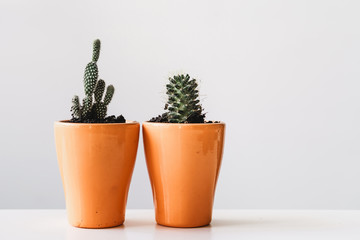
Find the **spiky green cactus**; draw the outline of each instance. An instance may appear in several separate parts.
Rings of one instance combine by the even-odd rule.
[[[72,101],[72,105],[71,110],[73,118],[82,121],[90,119],[105,119],[107,112],[107,106],[110,102],[114,93],[114,88],[112,84],[108,86],[103,102],[102,99],[104,94],[105,86],[105,81],[101,79],[98,80],[98,70],[97,63],[100,53],[101,43],[98,39],[93,42],[93,50],[92,61],[88,63],[85,69],[84,78],[84,83],[85,97],[82,102],[80,106],[79,97],[75,95]]]
[[[84,76],[84,88],[86,96],[91,96],[94,91],[97,82],[98,76],[98,68],[96,62],[92,62],[88,63],[85,69]]]
[[[107,105],[111,102],[115,89],[113,85],[109,85],[107,88],[107,89],[104,99],[104,104]]]
[[[101,45],[101,43],[99,39],[96,39],[93,43],[93,53],[92,60],[93,62],[97,62],[99,57]]]
[[[199,102],[199,93],[197,89],[198,84],[194,78],[190,80],[190,76],[188,74],[184,75],[177,75],[169,79],[169,84],[166,85],[168,98],[167,104],[165,106],[165,110],[168,110],[167,114],[168,122],[173,123],[185,123],[200,122],[204,122],[204,118],[205,114],[202,113],[202,108]]]
[[[79,118],[80,115],[81,117],[81,108],[79,100],[79,97],[75,95],[72,100],[72,108],[71,106],[72,116],[75,118]]]
[[[100,102],[102,98],[105,88],[105,81],[101,79],[97,82],[97,84],[94,92],[95,102]]]
[[[102,102],[101,99],[102,99],[105,87],[105,83],[103,80],[99,80],[96,88],[94,93],[95,97],[95,103],[93,106],[93,115],[98,119],[104,119],[106,115],[107,111],[107,106],[110,102],[114,93],[114,89],[113,85],[109,85],[107,88],[104,99]]]

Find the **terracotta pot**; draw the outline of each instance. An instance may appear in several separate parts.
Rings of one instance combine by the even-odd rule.
[[[213,204],[216,184],[220,168],[222,158],[224,139],[225,123],[197,124],[152,123],[149,122],[143,122],[143,137],[147,166],[152,188],[157,223],[162,225],[174,227],[196,227],[208,225],[211,221]]]
[[[56,146],[58,161],[64,189],[68,217],[70,224],[76,227],[87,228],[103,228],[121,225],[124,221],[128,191],[136,158],[139,136],[139,131],[140,125],[136,122],[101,124],[94,124],[72,123],[64,121],[54,123]]]

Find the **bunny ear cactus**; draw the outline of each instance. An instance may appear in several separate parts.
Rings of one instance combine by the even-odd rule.
[[[113,85],[109,85],[107,88],[107,89],[104,99],[104,104],[107,105],[111,102],[115,89]]]
[[[93,43],[93,51],[92,62],[95,62],[95,64],[98,60],[100,53],[101,43],[99,39],[96,39]]]
[[[97,82],[97,83],[94,93],[95,102],[97,102],[95,103],[101,102],[102,97],[105,89],[105,81],[101,79]]]
[[[92,61],[88,63],[85,69],[84,78],[84,85],[85,97],[83,100],[81,106],[78,96],[74,96],[72,100],[72,105],[71,110],[73,119],[82,122],[86,122],[90,120],[98,122],[104,120],[107,114],[107,107],[110,102],[112,98],[114,93],[114,89],[113,85],[109,85],[107,88],[104,99],[102,100],[104,94],[105,88],[105,81],[101,79],[98,80],[98,70],[97,63],[100,53],[101,43],[98,39],[93,42],[93,50]]]
[[[79,100],[79,97],[75,95],[72,100],[72,105],[71,110],[73,119],[74,118],[80,118],[81,114],[81,108]]]
[[[177,75],[169,79],[169,84],[166,85],[168,98],[167,104],[165,106],[165,110],[168,110],[167,115],[168,122],[173,123],[203,123],[204,121],[205,114],[202,113],[202,109],[199,98],[199,93],[197,89],[198,85],[196,79],[190,79],[190,76],[188,74],[184,75]]]
[[[84,87],[86,96],[91,96],[95,89],[98,79],[98,72],[97,61],[99,57],[100,53],[100,49],[101,43],[99,39],[98,39],[94,41],[93,46],[93,51],[92,62],[88,63],[85,69],[84,78]]]
[[[113,86],[114,85],[109,85],[107,88],[104,99],[102,102],[101,100],[103,96],[105,88],[105,83],[101,78],[98,82],[94,93],[95,97],[95,103],[93,106],[93,112],[94,116],[98,119],[103,119],[106,117],[107,109],[107,105],[110,103],[115,90]]]

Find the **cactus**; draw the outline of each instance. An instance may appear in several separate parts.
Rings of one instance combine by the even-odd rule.
[[[114,89],[113,85],[109,85],[107,88],[107,89],[104,99],[104,104],[107,105],[109,104],[112,99],[115,89]]]
[[[97,83],[94,93],[95,102],[100,102],[102,98],[105,88],[105,81],[101,79],[97,82]]]
[[[79,97],[75,95],[72,100],[72,108],[71,106],[72,116],[74,118],[80,118],[81,114],[81,107],[79,101]]]
[[[198,84],[195,78],[190,80],[190,76],[188,74],[184,75],[177,75],[169,79],[169,84],[166,85],[167,90],[168,100],[165,106],[165,110],[168,110],[167,115],[168,122],[173,123],[203,123],[204,121],[205,114],[202,113],[202,108],[199,102],[199,93],[197,89]]]
[[[83,100],[83,105],[81,111],[81,117],[79,118],[83,119],[86,119],[91,118],[92,102],[92,96],[90,95],[88,96],[86,96]]]
[[[74,96],[72,100],[72,105],[71,110],[73,119],[80,121],[85,121],[90,119],[95,120],[102,120],[106,117],[107,111],[107,106],[110,102],[114,93],[114,89],[113,85],[109,85],[105,94],[104,100],[102,100],[104,94],[105,86],[105,81],[101,79],[98,80],[98,70],[97,63],[100,53],[101,43],[98,39],[93,42],[93,50],[92,61],[88,63],[85,69],[84,78],[84,85],[85,97],[82,101],[82,105],[80,105],[79,98],[78,96]]]
[[[88,63],[85,69],[84,78],[84,85],[85,95],[87,96],[91,96],[94,91],[97,82],[98,76],[98,70],[96,62],[91,62],[89,63]]]
[[[99,39],[96,39],[93,43],[93,53],[92,60],[93,62],[97,62],[99,57],[101,45],[101,43]]]
[[[95,101],[96,101],[92,108],[93,108],[93,115],[98,119],[104,119],[106,115],[107,111],[107,106],[110,102],[114,93],[114,89],[113,85],[109,85],[107,88],[103,102],[101,102],[101,98],[102,99],[105,87],[105,83],[103,80],[99,80],[96,88],[94,93],[95,97]]]

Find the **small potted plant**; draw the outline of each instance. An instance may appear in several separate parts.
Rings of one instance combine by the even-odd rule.
[[[105,82],[98,78],[98,70],[97,63],[100,51],[100,40],[94,40],[92,61],[88,63],[85,69],[84,79],[85,97],[80,105],[79,97],[75,96],[72,100],[72,119],[68,120],[55,122],[54,127],[58,162],[64,189],[68,218],[71,225],[84,228],[103,228],[121,225],[124,221],[128,190],[135,162],[139,137],[139,123],[132,121],[125,121],[124,117],[107,116],[107,107],[114,95],[114,87],[110,85],[105,89]]]
[[[224,139],[225,124],[221,122],[204,121],[205,115],[199,100],[198,85],[196,79],[190,79],[190,75],[179,75],[169,78],[169,82],[166,86],[168,98],[165,108],[165,113],[143,123],[143,139],[147,166],[152,188],[157,224],[174,227],[196,227],[208,225],[211,221],[213,204],[216,184],[219,173],[222,158]]]

